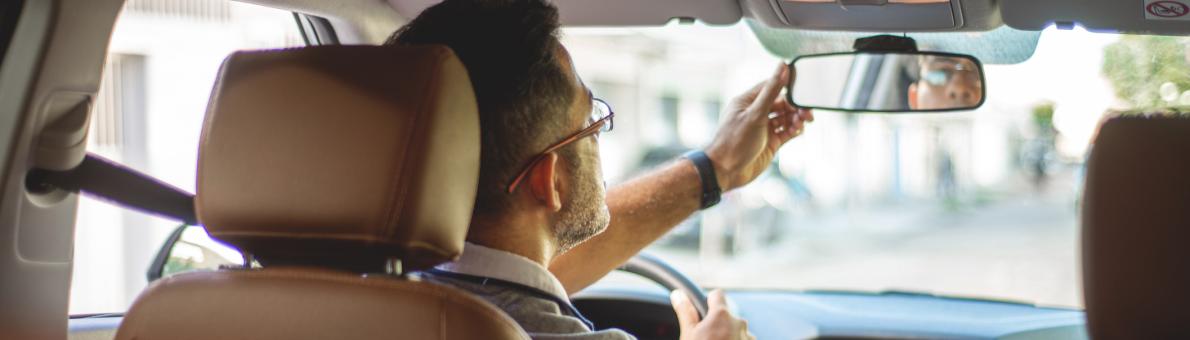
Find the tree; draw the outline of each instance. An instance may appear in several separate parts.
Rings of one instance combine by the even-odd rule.
[[[1190,91],[1190,39],[1178,37],[1135,35],[1123,35],[1120,40],[1106,47],[1102,72],[1111,82],[1118,97],[1129,102],[1135,108],[1141,109],[1168,106],[1171,104],[1160,97],[1159,90],[1163,84],[1172,83],[1181,91]]]
[[[1054,133],[1053,119],[1055,108],[1055,104],[1051,101],[1045,101],[1034,105],[1031,111],[1034,124],[1037,129],[1039,134],[1044,135],[1050,135]]]

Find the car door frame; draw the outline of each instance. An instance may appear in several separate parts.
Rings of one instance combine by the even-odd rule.
[[[89,104],[98,89],[111,31],[123,0],[24,0],[11,40],[0,65],[0,240],[11,240],[0,244],[0,338],[65,338],[67,334],[67,319],[72,262],[74,214],[77,206],[75,197],[61,192],[28,192],[25,185],[25,174],[34,167],[62,168],[82,160],[85,144],[71,145],[62,141],[85,140]]]

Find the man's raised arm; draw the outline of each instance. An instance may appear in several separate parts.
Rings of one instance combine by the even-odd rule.
[[[554,259],[549,268],[571,294],[582,290],[622,264],[699,209],[702,189],[698,170],[690,160],[680,159],[662,166],[644,175],[610,189],[606,200],[611,214],[610,224],[605,231]],[[805,122],[814,121],[810,110],[794,108],[779,95],[788,78],[794,77],[782,63],[773,76],[732,100],[724,113],[727,117],[713,141],[705,150],[714,165],[720,187],[725,192],[744,185],[759,176],[768,166],[781,146],[801,133]]]

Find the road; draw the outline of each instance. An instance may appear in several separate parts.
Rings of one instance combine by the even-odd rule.
[[[724,287],[859,290],[863,291],[906,290],[956,296],[1018,301],[1049,306],[1079,307],[1083,305],[1079,283],[1077,221],[1073,200],[1063,195],[1030,196],[1023,195],[980,204],[972,204],[953,210],[927,204],[912,204],[860,209],[824,216],[808,216],[785,232],[787,236],[775,245],[744,250],[730,257],[692,251],[654,247],[650,250],[673,263],[703,285]]]

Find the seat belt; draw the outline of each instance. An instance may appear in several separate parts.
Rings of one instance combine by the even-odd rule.
[[[148,175],[93,154],[88,153],[80,164],[73,169],[62,171],[39,169],[31,169],[26,178],[26,189],[31,192],[49,192],[57,189],[75,193],[81,193],[122,206],[192,225],[198,225],[194,205],[194,195],[158,180]]]

